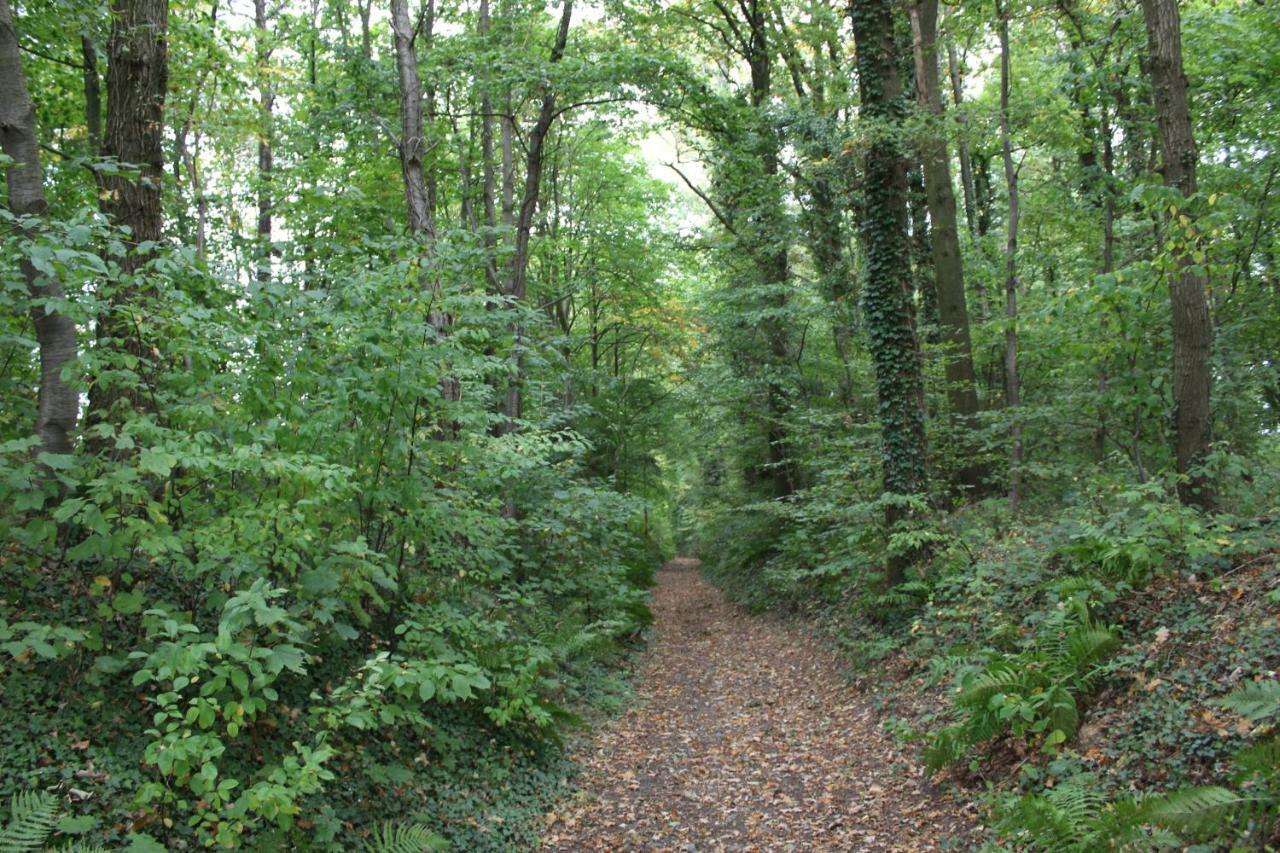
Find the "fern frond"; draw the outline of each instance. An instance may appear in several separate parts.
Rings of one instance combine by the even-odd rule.
[[[1212,826],[1221,821],[1231,810],[1250,801],[1229,790],[1218,786],[1209,786],[1175,791],[1150,797],[1142,801],[1143,816],[1153,823],[1177,829],[1195,830]]]
[[[1089,665],[1105,657],[1116,648],[1119,642],[1113,629],[1092,624],[1084,624],[1070,633],[1066,643],[1066,651],[1070,661],[1076,669],[1083,670]]]
[[[1056,687],[1051,690],[1049,700],[1049,731],[1060,730],[1069,738],[1075,734],[1079,724],[1079,710],[1075,699],[1068,690],[1061,687]]]
[[[53,831],[58,811],[57,799],[45,792],[27,791],[14,795],[11,800],[9,821],[0,833],[0,853],[26,853],[42,850],[45,841]]]
[[[955,726],[949,726],[937,732],[924,749],[923,756],[927,772],[933,773],[963,757],[968,748],[969,742],[959,727]]]
[[[424,851],[441,851],[447,849],[448,844],[440,835],[419,824],[408,824],[385,822],[378,827],[364,844],[365,853],[424,853]]]
[[[986,671],[978,673],[969,678],[956,698],[956,704],[965,707],[985,707],[993,695],[1001,693],[1022,692],[1026,670],[1006,662],[1000,661],[991,664]]]
[[[1245,779],[1257,776],[1265,777],[1276,772],[1280,765],[1280,736],[1274,736],[1243,749],[1234,756],[1233,761]]]
[[[1269,680],[1258,682],[1250,682],[1218,701],[1221,706],[1256,722],[1265,719],[1280,716],[1280,681]]]

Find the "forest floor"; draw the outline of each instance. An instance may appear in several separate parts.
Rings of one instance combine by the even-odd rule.
[[[925,779],[912,749],[903,749],[881,729],[871,696],[851,685],[833,653],[799,623],[749,615],[699,575],[697,560],[675,559],[660,570],[653,602],[655,639],[637,676],[637,704],[581,745],[576,755],[579,793],[547,817],[543,845],[549,850],[782,851],[923,850],[965,848],[977,821],[971,807]]]

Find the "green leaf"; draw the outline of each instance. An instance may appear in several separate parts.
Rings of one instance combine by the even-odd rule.
[[[147,448],[142,451],[139,458],[139,465],[142,470],[160,477],[168,476],[177,463],[177,456],[161,448]]]

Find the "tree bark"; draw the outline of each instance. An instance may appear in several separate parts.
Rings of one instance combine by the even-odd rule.
[[[401,133],[398,146],[406,197],[409,231],[431,242],[435,240],[435,225],[429,213],[424,174],[425,141],[422,111],[422,89],[417,63],[414,26],[409,14],[406,0],[391,0],[391,26],[393,30],[399,88],[399,105],[401,121]]]
[[[496,292],[501,291],[501,284],[497,270],[495,256],[497,243],[496,238],[497,216],[493,121],[493,100],[488,79],[482,79],[480,84],[482,88],[480,101],[481,121],[480,131],[484,233],[483,241],[486,249],[486,269],[491,287]],[[480,0],[477,32],[487,46],[491,23],[489,0]]]
[[[543,94],[538,116],[528,135],[525,180],[518,216],[515,220],[514,247],[508,270],[506,294],[518,303],[525,299],[531,233],[534,215],[537,209],[544,157],[543,150],[547,134],[555,117],[556,93],[548,84]],[[523,329],[517,324],[514,337],[511,381],[507,389],[504,407],[506,417],[504,431],[514,431],[522,414],[523,360]],[[572,16],[573,0],[565,0],[555,42],[550,55],[550,63],[557,63],[563,58]],[[504,125],[504,174],[510,145],[507,129],[508,125]],[[504,216],[507,205],[507,191],[504,186]]]
[[[941,121],[945,114],[939,80],[936,34],[938,10],[938,0],[921,0],[909,7],[916,67],[917,97],[920,107],[939,121],[935,132],[926,136],[920,147],[932,234],[931,244],[939,323],[946,354],[944,365],[950,410],[954,423],[960,428],[961,456],[967,462],[956,474],[957,484],[968,489],[979,489],[987,476],[986,466],[973,460],[977,449],[973,433],[977,428],[976,417],[979,412],[962,259],[959,245],[957,215],[946,142]],[[968,161],[967,152],[961,162]]]
[[[140,277],[147,258],[139,248],[140,244],[157,244],[162,236],[162,209],[164,108],[167,83],[167,0],[112,0],[112,29],[108,43],[107,118],[103,154],[140,171],[136,180],[123,173],[102,176],[101,209],[116,225],[129,229],[126,255],[119,259],[120,278],[114,285],[107,308],[98,317],[98,347],[118,354],[138,378],[122,382],[97,378],[90,391],[90,408],[95,418],[105,418],[121,402],[141,412],[152,408],[142,388],[154,369],[152,347],[144,338],[140,314],[151,289]]]
[[[98,156],[101,145],[101,90],[97,51],[89,35],[81,35],[81,48],[83,64],[83,85],[85,100],[87,139],[91,156]]]
[[[269,42],[270,34],[265,0],[254,0],[255,18],[255,42],[259,96],[258,109],[257,221],[256,228],[258,242],[255,277],[259,283],[270,282],[272,270],[272,251],[273,211],[272,185],[274,163],[272,146],[274,93],[267,68],[272,52]]]
[[[911,240],[911,256],[913,272],[913,290],[919,301],[917,324],[926,326],[927,341],[935,344],[938,321],[938,294],[936,285],[933,252],[933,241],[930,234],[930,215],[923,171],[917,164],[908,169],[908,205]]]
[[[1006,405],[1011,417],[1008,487],[1010,513],[1018,513],[1021,501],[1022,429],[1020,421],[1020,386],[1018,370],[1017,297],[1018,286],[1017,249],[1019,218],[1018,170],[1013,161],[1009,118],[1010,58],[1007,0],[995,0],[1000,50],[1000,114],[999,121],[1002,155],[1009,199],[1006,242],[1005,317],[1005,365]]]
[[[1185,504],[1210,509],[1215,503],[1215,484],[1201,470],[1209,450],[1211,435],[1211,378],[1209,364],[1212,345],[1212,328],[1207,300],[1205,275],[1193,261],[1190,247],[1180,246],[1175,250],[1177,269],[1169,278],[1173,336],[1173,388],[1179,499]],[[1176,0],[1142,0],[1150,57],[1150,69],[1160,136],[1161,166],[1164,182],[1189,199],[1197,192],[1197,153],[1187,98],[1187,81],[1183,70],[1179,13]]]
[[[974,176],[966,133],[968,119],[960,109],[963,95],[962,75],[955,47],[948,44],[948,64],[953,102],[956,109],[956,122],[959,129],[957,145],[966,220],[971,236],[977,237]],[[935,38],[936,36],[936,12],[935,14]]]
[[[864,206],[859,225],[865,253],[866,280],[863,289],[864,314],[876,380],[879,419],[881,424],[884,491],[894,495],[916,495],[926,484],[926,440],[923,414],[919,402],[923,388],[918,342],[913,331],[907,298],[911,277],[908,236],[906,164],[899,139],[902,125],[902,85],[894,49],[893,0],[854,0],[850,7],[863,121],[872,129],[865,155]],[[891,584],[901,580],[908,560],[902,557],[889,561],[886,578]],[[886,522],[890,529],[905,516],[900,506],[886,506]]]
[[[394,38],[399,88],[401,127],[399,152],[405,189],[409,231],[423,243],[423,265],[422,282],[432,295],[432,308],[428,320],[438,336],[448,335],[450,319],[438,302],[443,294],[439,270],[435,266],[436,227],[425,175],[424,157],[427,147],[422,113],[423,92],[419,74],[414,25],[408,13],[407,0],[391,0],[391,22]],[[456,399],[456,383],[447,378],[442,385],[445,399]]]
[[[39,272],[24,252],[19,266],[32,299],[31,314],[35,328],[40,359],[40,377],[35,428],[41,451],[53,454],[69,453],[78,422],[79,393],[62,378],[63,369],[77,357],[77,339],[75,322],[55,307],[66,297],[58,277]],[[35,238],[33,220],[38,221],[47,211],[35,124],[35,110],[23,70],[14,19],[7,0],[0,0],[0,149],[14,161],[5,171],[11,212],[20,219],[19,232],[26,240]]]

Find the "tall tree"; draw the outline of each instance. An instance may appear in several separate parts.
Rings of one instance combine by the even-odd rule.
[[[530,240],[535,214],[537,210],[544,162],[544,148],[547,135],[556,116],[556,91],[550,83],[544,83],[537,119],[527,135],[525,181],[518,212],[507,212],[514,204],[513,190],[507,188],[513,184],[513,172],[510,164],[510,141],[504,134],[503,141],[504,175],[504,218],[514,215],[514,248],[508,264],[505,291],[506,295],[518,302],[523,301],[526,295]],[[522,388],[524,376],[523,327],[515,328],[511,375],[504,402],[504,430],[513,431],[522,415]],[[549,58],[551,65],[559,63],[564,56],[572,17],[573,0],[564,0],[556,37]],[[506,128],[513,123],[509,121],[502,127]]]
[[[391,0],[392,23],[399,85],[401,133],[398,147],[405,189],[409,230],[422,244],[423,256],[420,276],[423,283],[432,293],[432,308],[427,321],[439,337],[449,333],[450,319],[441,302],[443,289],[436,257],[436,231],[434,199],[424,176],[424,158],[427,147],[423,117],[423,95],[415,43],[417,34],[408,13],[407,0]],[[446,377],[441,382],[442,396],[450,401],[458,398],[459,386],[454,378]],[[428,0],[425,15],[428,35],[433,24],[434,0]],[[439,426],[441,434],[453,434],[453,425],[443,421]]]
[[[1169,279],[1173,333],[1174,413],[1179,499],[1186,504],[1209,508],[1215,504],[1214,484],[1201,470],[1209,449],[1211,433],[1210,393],[1211,380],[1209,363],[1212,345],[1212,327],[1206,295],[1206,277],[1192,257],[1192,248],[1175,240],[1176,269]],[[1165,184],[1178,190],[1187,199],[1197,192],[1197,153],[1187,98],[1187,81],[1183,70],[1180,20],[1177,0],[1143,0],[1142,5],[1148,38],[1150,71],[1160,138],[1161,170]]]
[[[273,209],[272,184],[274,167],[273,138],[275,89],[268,66],[273,50],[266,0],[254,0],[256,78],[259,91],[258,109],[257,216],[256,228],[258,241],[255,276],[260,283],[271,279],[272,256]]]
[[[63,371],[77,356],[77,331],[74,321],[57,307],[66,298],[61,281],[52,273],[38,269],[24,252],[19,264],[31,298],[31,310],[40,356],[40,369],[36,429],[42,452],[57,454],[69,453],[78,418],[79,394],[62,376]],[[35,239],[35,223],[46,214],[47,209],[35,122],[35,107],[27,87],[14,20],[7,0],[0,0],[0,148],[13,162],[5,171],[10,211],[18,218],[18,230],[25,239]]]
[[[1005,256],[1005,353],[1004,359],[1006,404],[1011,416],[1008,491],[1010,510],[1016,514],[1021,501],[1022,430],[1020,418],[1021,395],[1018,361],[1018,311],[1017,302],[1019,285],[1017,259],[1019,219],[1020,215],[1018,178],[1019,170],[1013,160],[1009,113],[1011,73],[1010,68],[1009,19],[1007,0],[995,0],[1000,56],[999,119],[1001,150],[1008,195],[1008,208]]]
[[[860,228],[865,254],[864,313],[875,376],[881,428],[884,490],[895,495],[911,495],[922,491],[926,482],[926,441],[921,398],[923,385],[918,345],[908,302],[911,286],[908,228],[906,162],[902,151],[903,91],[895,48],[892,0],[854,0],[850,7],[864,132],[869,135],[865,151],[864,197]],[[889,565],[889,582],[900,581],[905,565],[899,559]],[[890,527],[904,516],[899,506],[886,506],[886,520]]]
[[[426,149],[422,108],[423,102],[415,41],[417,33],[408,11],[407,0],[391,0],[391,24],[393,32],[399,88],[399,105],[401,124],[401,132],[398,145],[404,183],[410,232],[432,243],[435,239],[435,224],[428,204],[424,168],[424,160]]]
[[[120,276],[111,291],[109,302],[98,317],[98,346],[125,357],[124,361],[138,377],[152,371],[152,346],[144,339],[143,324],[138,312],[150,289],[140,278],[149,252],[162,238],[163,117],[167,83],[168,0],[113,0],[111,33],[108,44],[107,117],[103,152],[126,168],[102,176],[101,207],[115,224],[128,229],[125,255],[119,259]],[[139,381],[97,378],[90,392],[90,406],[96,417],[103,418],[122,400],[139,411],[149,407]]]
[[[967,136],[967,118],[961,109],[963,97],[963,79],[956,47],[952,44],[948,44],[948,72],[958,128],[957,152],[961,170],[961,182],[967,223],[971,236],[977,237],[974,180]]]
[[[945,348],[944,368],[951,414],[963,434],[962,456],[972,461],[975,447],[972,434],[977,426],[975,419],[979,409],[974,368],[962,261],[959,243],[956,205],[942,120],[945,115],[939,77],[936,37],[938,12],[938,0],[920,0],[909,7],[913,38],[917,100],[921,108],[937,121],[932,133],[926,134],[920,146],[932,239],[931,244],[939,324]],[[987,473],[983,465],[970,461],[957,472],[957,483],[970,489],[979,488]]]

